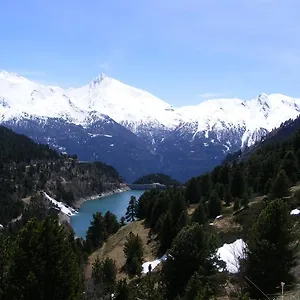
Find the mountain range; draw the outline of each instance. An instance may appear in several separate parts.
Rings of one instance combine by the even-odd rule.
[[[88,84],[82,87],[65,89],[55,86],[48,86],[33,82],[17,74],[3,71],[0,74],[0,124],[26,135],[41,143],[46,143],[58,150],[72,154],[76,153],[81,161],[100,160],[115,167],[126,181],[130,182],[148,173],[165,173],[180,181],[184,181],[193,176],[209,171],[223,160],[228,153],[250,146],[286,120],[296,118],[300,111],[300,99],[294,98],[279,94],[261,94],[252,100],[230,99],[216,99],[204,101],[197,105],[176,108],[145,91],[135,88],[102,74]]]

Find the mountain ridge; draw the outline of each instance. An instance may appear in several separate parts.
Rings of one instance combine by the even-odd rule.
[[[256,98],[247,101],[235,98],[206,100],[197,105],[176,108],[146,91],[129,86],[102,73],[88,84],[78,88],[65,89],[58,87],[41,85],[14,73],[0,72],[0,124],[27,135],[37,141],[49,144],[58,150],[78,154],[79,158],[86,160],[101,160],[116,167],[126,180],[132,181],[148,173],[164,173],[182,181],[202,172],[207,172],[222,161],[229,152],[235,152],[241,148],[250,146],[286,120],[296,118],[300,112],[300,99],[278,94],[261,94]],[[128,161],[129,171],[121,160]]]

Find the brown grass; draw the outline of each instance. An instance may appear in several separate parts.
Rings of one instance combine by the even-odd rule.
[[[150,240],[148,236],[149,232],[149,228],[145,227],[144,221],[136,221],[132,223],[127,225],[126,225],[120,229],[117,233],[110,237],[104,245],[99,249],[90,255],[85,271],[85,279],[87,280],[91,278],[92,266],[98,255],[101,261],[107,257],[113,259],[116,263],[117,268],[118,272],[117,275],[117,279],[126,278],[127,274],[121,270],[125,263],[125,258],[123,250],[127,235],[131,232],[138,234],[141,238],[143,243],[144,249],[144,261],[156,260],[157,244],[154,240]]]

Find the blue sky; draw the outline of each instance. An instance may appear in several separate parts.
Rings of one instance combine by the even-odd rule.
[[[300,0],[294,0],[109,0],[15,0],[0,2],[0,69],[16,72],[31,79],[44,83],[65,86],[77,86],[84,85],[102,72],[126,83],[146,90],[176,106],[199,103],[208,97],[238,97],[246,99],[252,98],[263,92],[270,93],[277,92],[300,98],[300,88],[298,76],[300,68]]]

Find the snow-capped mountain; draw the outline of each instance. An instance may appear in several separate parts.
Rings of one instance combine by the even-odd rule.
[[[245,146],[249,146],[288,119],[296,118],[300,111],[300,100],[279,94],[262,94],[252,100],[246,101],[239,99],[217,99],[205,101],[198,105],[176,108],[145,91],[129,86],[103,74],[85,86],[78,88],[65,89],[58,87],[38,84],[16,74],[3,71],[0,75],[0,123],[27,135],[40,142],[48,143],[60,150],[78,154],[81,160],[102,160],[116,167],[127,180],[132,180],[141,175],[151,172],[165,172],[180,180],[185,180],[192,176],[211,169],[215,165],[221,162],[228,152],[235,151]]]

